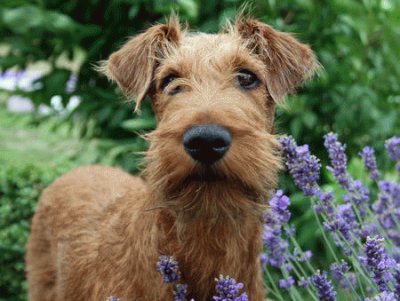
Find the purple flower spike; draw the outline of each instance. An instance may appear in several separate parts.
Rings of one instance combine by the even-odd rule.
[[[350,227],[357,227],[358,225],[355,215],[352,209],[352,205],[348,203],[345,204],[340,204],[339,206],[338,204],[336,209],[338,214],[344,219],[346,223],[348,223]]]
[[[394,261],[390,260],[385,251],[384,246],[384,239],[377,236],[373,237],[367,237],[367,240],[364,246],[364,250],[366,257],[360,257],[360,261],[366,266],[371,273],[374,281],[378,286],[381,292],[388,291],[387,281],[390,280],[390,268],[394,267]]]
[[[364,216],[366,213],[366,204],[369,200],[370,194],[368,188],[363,185],[361,181],[352,179],[347,172],[347,158],[345,154],[345,150],[346,146],[340,143],[337,138],[337,134],[331,133],[324,136],[325,140],[324,145],[328,151],[332,166],[328,166],[327,169],[333,173],[338,182],[343,188],[349,192],[342,198],[347,202],[351,202],[356,205],[359,209],[361,216]]]
[[[270,201],[270,207],[273,215],[275,215],[281,224],[286,223],[288,222],[291,216],[291,212],[287,209],[290,204],[290,199],[285,195],[284,195],[282,190],[277,190],[277,191]]]
[[[348,289],[348,288],[357,286],[356,285],[356,278],[354,274],[349,272],[349,267],[347,263],[343,260],[342,259],[341,263],[333,263],[330,268],[331,270],[332,275],[342,289],[343,288]]]
[[[385,146],[391,159],[398,162],[397,165],[397,169],[400,173],[400,137],[398,136],[394,136],[386,141]]]
[[[281,267],[285,263],[287,256],[288,242],[282,238],[282,225],[287,223],[290,218],[290,214],[288,207],[290,204],[290,200],[287,196],[283,194],[282,190],[278,190],[274,196],[270,199],[270,209],[264,214],[264,221],[263,244],[266,250],[264,258],[266,264],[275,267]]]
[[[351,210],[351,205],[349,209],[348,206],[340,205],[337,209],[341,210],[342,212],[347,214],[342,216],[342,215],[336,212],[333,202],[333,193],[325,193],[321,192],[319,195],[321,205],[317,208],[322,211],[326,213],[327,217],[323,224],[325,229],[331,232],[333,238],[337,246],[341,245],[341,236],[348,241],[351,246],[353,242],[350,225],[347,220],[352,220],[353,214],[347,211]],[[348,253],[348,250],[343,250],[347,253]]]
[[[380,293],[371,299],[372,298],[366,298],[365,301],[398,301],[398,299],[396,298],[394,293],[388,292],[385,291]]]
[[[297,283],[299,287],[303,287],[304,288],[308,287],[310,283],[309,282],[308,280],[303,277],[301,277],[299,281],[298,279],[298,283]]]
[[[337,138],[337,134],[331,133],[324,136],[325,142],[324,140],[324,145],[328,151],[332,166],[326,168],[333,173],[339,184],[344,188],[348,189],[350,182],[347,172],[347,157],[345,154],[346,145],[342,145]]]
[[[172,256],[160,256],[160,258],[158,262],[157,263],[157,269],[156,269],[162,276],[165,283],[172,283],[176,282],[180,280],[180,275],[178,262],[174,260]]]
[[[282,147],[283,155],[286,161],[287,166],[291,175],[292,175],[297,186],[303,190],[305,196],[312,196],[317,194],[319,190],[319,185],[318,187],[317,181],[319,178],[321,164],[320,166],[318,158],[310,154],[308,145],[298,146],[292,137],[284,137],[280,139],[280,141]]]
[[[286,279],[280,279],[279,282],[279,286],[284,289],[288,289],[292,286],[294,285],[295,281],[292,276],[290,276]]]
[[[266,224],[264,226],[263,240],[263,244],[266,250],[266,263],[270,266],[279,268],[286,262],[287,258],[288,242],[281,238],[281,230],[279,226],[279,228],[273,227],[273,228]]]
[[[324,271],[321,276],[319,269],[316,274],[312,275],[311,278],[312,283],[316,290],[320,301],[335,301],[336,299],[336,292],[333,287],[331,283],[332,282],[327,279],[327,273]]]
[[[363,160],[365,167],[370,174],[371,181],[372,180],[377,180],[380,176],[379,171],[378,173],[376,159],[374,150],[372,147],[366,146],[360,154]]]
[[[110,297],[105,301],[119,301],[120,299],[114,296],[112,296]]]
[[[174,293],[175,301],[186,301],[187,288],[187,284],[176,284],[174,288]]]
[[[394,278],[395,278],[395,284],[394,289],[395,287],[395,294],[398,300],[400,300],[400,264],[397,264],[396,266]]]
[[[392,231],[398,232],[397,228],[397,224],[395,220],[400,218],[400,185],[394,182],[386,181],[380,181],[378,184],[380,191],[378,196],[378,200],[374,203],[372,207],[382,227],[387,230],[389,237]],[[395,239],[392,241],[398,246],[400,246],[400,242]]]
[[[352,201],[358,206],[365,206],[365,203],[369,201],[370,195],[369,189],[363,185],[362,181],[358,180],[354,180],[351,182],[351,186],[349,189],[350,194],[343,197],[345,201]],[[363,208],[360,208],[360,212],[361,210]]]
[[[228,277],[230,276],[223,277],[225,276],[220,275],[218,279],[215,279],[217,283],[216,287],[216,291],[219,295],[220,296],[215,296],[214,295],[213,300],[218,301],[248,301],[248,298],[246,293],[242,293],[239,297],[238,295],[240,290],[242,290],[244,286],[242,283],[236,283],[235,279]]]
[[[268,257],[266,253],[262,252],[260,255],[260,262],[262,269],[263,273],[264,272],[266,271],[266,267],[268,259]]]

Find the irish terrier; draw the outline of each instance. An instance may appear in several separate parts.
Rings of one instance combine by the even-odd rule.
[[[180,27],[177,18],[171,18],[167,24],[157,25],[132,38],[118,51],[112,54],[102,70],[136,101],[138,110],[145,96],[150,96],[158,124],[156,129],[148,135],[150,145],[142,178],[134,177],[116,168],[96,166],[85,166],[72,171],[58,179],[43,192],[32,225],[27,254],[27,272],[30,301],[104,301],[113,294],[123,301],[166,301],[174,299],[171,287],[163,283],[162,278],[156,271],[156,264],[160,255],[173,255],[179,262],[183,282],[188,284],[188,296],[198,301],[211,300],[215,292],[215,278],[221,274],[230,276],[243,283],[250,301],[260,301],[265,299],[259,256],[262,249],[262,212],[271,193],[277,183],[277,174],[280,164],[278,145],[273,132],[275,106],[286,94],[311,77],[318,65],[310,48],[288,34],[279,32],[256,20],[241,17],[217,34],[192,33]]]

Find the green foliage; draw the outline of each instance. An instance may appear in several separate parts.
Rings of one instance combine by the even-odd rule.
[[[281,30],[295,33],[299,39],[310,44],[315,51],[324,69],[316,79],[294,96],[289,97],[288,104],[278,110],[279,132],[292,134],[300,143],[309,143],[311,147],[321,145],[321,136],[331,130],[339,133],[348,144],[349,153],[354,154],[364,145],[371,144],[381,150],[382,146],[375,143],[395,134],[400,127],[400,119],[396,117],[400,107],[400,66],[397,53],[400,46],[399,32],[400,24],[400,2],[375,0],[363,1],[342,1],[290,0],[272,1],[249,1],[253,15]],[[75,93],[84,101],[68,116],[71,123],[83,123],[82,135],[118,139],[133,138],[129,124],[140,127],[142,131],[154,122],[150,113],[140,120],[131,122],[133,105],[120,103],[123,97],[118,90],[95,71],[93,66],[121,46],[128,37],[157,22],[163,22],[173,9],[177,11],[182,19],[189,22],[194,29],[214,33],[227,18],[233,18],[243,1],[233,0],[214,1],[192,0],[166,1],[162,0],[60,1],[7,0],[0,3],[0,34],[8,50],[0,59],[0,69],[5,70],[13,66],[23,69],[33,62],[45,60],[49,63],[49,72],[38,81],[42,87],[34,91],[25,92],[36,104],[49,103],[52,95],[60,95],[66,104],[71,94],[64,88],[71,73],[78,75],[79,79]],[[317,156],[323,155],[316,149]]]
[[[6,301],[13,300],[18,301],[26,300],[26,285],[24,269],[24,259],[25,247],[28,237],[31,218],[33,214],[36,203],[42,190],[58,176],[68,170],[67,166],[61,166],[30,164],[32,165],[10,165],[0,169],[0,264],[1,268],[0,287],[1,294],[0,301]]]
[[[343,140],[347,141],[349,154],[355,155],[365,145],[374,145],[381,153],[383,146],[378,143],[397,133],[400,127],[400,119],[395,117],[400,108],[400,84],[398,80],[400,73],[400,66],[397,53],[400,45],[399,32],[400,18],[399,1],[337,1],[281,1],[270,7],[277,17],[276,26],[299,34],[300,39],[311,44],[324,68],[319,77],[310,84],[296,96],[290,98],[288,108],[279,112],[283,132],[290,133],[298,140],[315,147],[315,151],[320,157],[319,146],[321,137],[329,131],[339,132]],[[264,17],[265,22],[270,20]]]

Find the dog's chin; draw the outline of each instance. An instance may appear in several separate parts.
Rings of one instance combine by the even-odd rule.
[[[212,164],[214,165],[198,165],[185,177],[185,181],[190,183],[212,183],[216,182],[225,181],[227,180],[227,176],[219,169],[217,164]]]
[[[244,182],[240,175],[235,175],[229,172],[224,166],[227,163],[222,160],[210,165],[203,165],[197,164],[183,179],[183,187],[191,186],[192,187],[218,187],[218,189],[222,189],[226,188],[232,190],[238,190],[247,191],[251,190],[255,191],[255,188],[251,186],[251,184]]]

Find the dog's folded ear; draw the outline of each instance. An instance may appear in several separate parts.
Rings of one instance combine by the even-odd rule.
[[[289,34],[277,31],[268,25],[250,18],[238,17],[233,28],[241,37],[247,41],[249,48],[259,55],[266,65],[267,73],[267,87],[271,96],[275,102],[281,102],[285,96],[314,75],[319,65],[312,51],[308,45],[301,43]]]
[[[121,49],[111,54],[107,61],[102,62],[98,70],[103,73],[110,79],[116,81],[125,94],[136,101],[136,106],[135,111],[139,111],[141,103],[150,90],[153,79],[154,71],[158,63],[166,54],[171,47],[178,45],[181,33],[178,17],[172,16],[167,24],[156,25],[151,27],[144,32],[132,38],[125,43]]]

